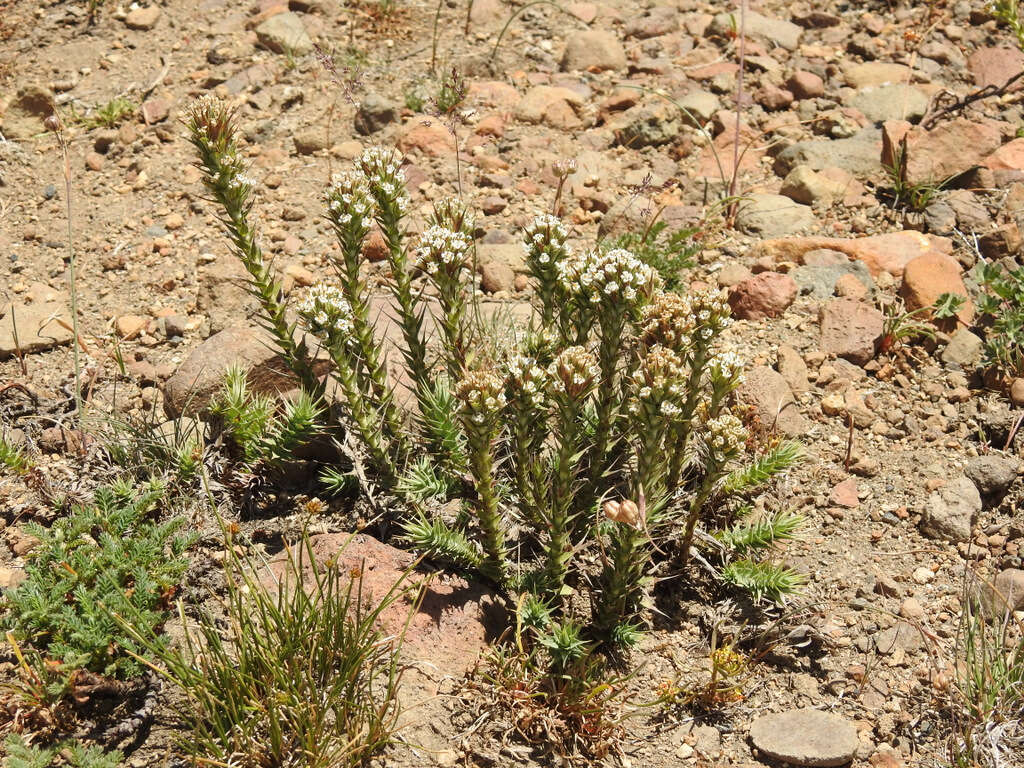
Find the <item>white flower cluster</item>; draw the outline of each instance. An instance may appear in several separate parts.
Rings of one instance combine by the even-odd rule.
[[[549,214],[542,213],[537,215],[534,219],[524,230],[524,240],[523,247],[526,257],[542,267],[556,263],[562,259],[568,254],[569,250],[565,244],[568,234],[560,219]]]
[[[382,208],[386,205],[394,205],[400,214],[404,214],[408,211],[411,201],[407,192],[405,175],[401,168],[402,157],[397,151],[380,147],[369,147],[361,154],[358,164],[369,181],[375,197]]]
[[[471,371],[460,381],[456,391],[457,396],[470,416],[472,422],[479,425],[495,418],[505,406],[506,401],[501,378],[491,371]]]
[[[244,173],[239,172],[231,174],[230,177],[229,185],[233,190],[240,191],[251,189],[255,186],[256,182],[252,177]]]
[[[742,360],[735,352],[728,351],[715,355],[709,362],[708,369],[713,382],[729,382],[733,387],[743,382],[743,371],[744,365]]]
[[[748,433],[738,418],[730,413],[725,413],[709,421],[705,424],[707,431],[706,442],[719,458],[727,458],[739,450],[748,438]]]
[[[353,332],[353,314],[351,306],[339,288],[329,284],[319,284],[312,287],[296,310],[310,332],[325,339],[329,344],[348,341]]]
[[[659,292],[643,310],[641,340],[644,345],[649,347],[660,344],[680,352],[694,337],[702,343],[709,342],[715,334],[731,322],[729,307],[723,293],[708,290],[680,296],[672,292]]]
[[[372,197],[368,180],[363,173],[356,171],[334,174],[325,194],[331,218],[340,225],[344,226],[355,220],[364,220],[372,217],[375,209],[375,204]]]
[[[548,372],[553,381],[555,390],[574,399],[582,397],[588,392],[600,374],[600,370],[595,356],[580,345],[568,348],[561,352],[550,366]]]
[[[507,362],[509,386],[513,396],[517,400],[528,406],[535,406],[541,404],[548,381],[548,372],[536,363],[535,358],[523,355],[516,355]]]
[[[699,338],[707,343],[715,334],[731,324],[731,311],[724,291],[709,290],[697,291],[687,296],[695,321]]]
[[[428,228],[420,238],[420,243],[416,250],[418,265],[430,275],[435,277],[439,272],[452,276],[457,275],[460,270],[466,267],[467,255],[471,245],[468,237],[461,232],[456,232],[441,226],[434,225]]]
[[[613,249],[603,253],[591,252],[585,258],[572,285],[565,285],[571,291],[578,290],[588,297],[590,304],[599,304],[609,299],[633,302],[646,290],[653,286],[656,279],[655,271],[626,249]],[[572,280],[571,272],[567,272],[567,277]]]

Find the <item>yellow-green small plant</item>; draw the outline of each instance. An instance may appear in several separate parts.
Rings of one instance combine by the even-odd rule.
[[[2,465],[15,474],[21,476],[26,475],[31,469],[33,465],[31,461],[20,446],[15,445],[5,434],[0,434],[0,465]]]

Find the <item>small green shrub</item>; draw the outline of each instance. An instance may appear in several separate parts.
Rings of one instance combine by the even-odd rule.
[[[977,304],[979,323],[984,335],[984,365],[1002,377],[1011,378],[1024,376],[1024,268],[1008,269],[992,263],[981,263],[977,271],[977,278],[984,291]]]
[[[4,594],[0,628],[12,632],[15,639],[74,669],[80,667],[106,676],[131,677],[143,669],[130,652],[137,648],[109,613],[129,610],[144,629],[155,631],[167,620],[167,604],[188,564],[183,555],[192,540],[189,536],[176,536],[184,521],[176,518],[160,524],[147,519],[164,491],[153,484],[138,491],[123,481],[97,490],[93,503],[75,507],[49,529],[34,524],[25,527],[40,543],[28,554],[27,579],[17,588]]]
[[[488,332],[474,299],[472,219],[459,200],[440,200],[418,239],[409,238],[409,200],[399,155],[390,149],[370,148],[326,189],[327,214],[339,246],[330,256],[340,279],[313,286],[294,310],[300,324],[332,360],[341,421],[360,446],[373,483],[396,497],[406,539],[419,551],[480,573],[511,595],[527,592],[551,611],[566,640],[575,633],[588,648],[629,643],[641,627],[656,569],[687,569],[699,528],[713,532],[734,522],[736,502],[800,460],[791,443],[758,452],[734,409],[733,394],[742,379],[742,361],[721,340],[731,317],[723,295],[710,291],[682,295],[664,290],[657,265],[672,272],[695,244],[654,224],[636,242],[655,267],[625,248],[572,249],[560,219],[540,214],[524,231],[525,258],[536,298],[531,326],[503,346],[481,344]],[[190,110],[190,133],[234,248],[246,267],[265,322],[295,373],[309,372],[309,351],[294,344],[296,326],[251,232],[252,186],[244,176],[232,114],[218,102],[203,98]],[[393,315],[412,401],[408,417],[400,411],[384,364],[386,348],[375,332],[364,275],[364,242],[375,225],[384,237]],[[771,544],[792,535],[792,521],[774,521],[775,536],[761,546],[738,530],[715,550],[723,554],[723,583],[738,585],[759,598],[781,599],[801,581],[791,570],[765,559]],[[428,514],[423,502],[461,498],[463,511],[452,520]],[[315,401],[323,390],[316,382],[306,384]]]
[[[678,290],[681,284],[681,272],[694,266],[694,259],[701,249],[700,242],[695,238],[700,232],[699,228],[686,228],[667,233],[667,223],[655,217],[642,233],[627,232],[617,237],[612,247],[633,251],[646,264],[656,270],[666,290]]]
[[[186,631],[182,649],[170,649],[129,614],[122,616],[121,626],[154,661],[155,668],[185,695],[180,713],[187,729],[181,745],[197,764],[326,768],[362,765],[391,739],[398,713],[396,697],[400,675],[397,654],[401,638],[386,638],[377,623],[381,615],[407,589],[403,579],[369,605],[361,590],[362,576],[340,568],[338,556],[325,566],[317,566],[305,537],[297,549],[291,550],[277,589],[260,580],[257,565],[234,556],[234,543],[227,541],[225,616],[202,612],[196,623],[181,617]]]
[[[68,768],[118,768],[123,757],[119,751],[105,752],[98,746],[84,746],[76,741],[65,741],[46,748],[30,745],[20,734],[11,734],[5,741],[7,756],[4,763],[4,768],[51,768],[51,766],[62,766]]]
[[[27,474],[32,467],[32,463],[23,450],[8,439],[5,434],[0,433],[0,465],[5,467],[10,471],[19,476]]]
[[[240,450],[244,462],[250,466],[262,461],[274,465],[291,459],[296,448],[309,441],[318,431],[318,421],[321,415],[321,408],[308,393],[302,392],[293,400],[285,403],[279,414],[275,398],[252,392],[249,387],[246,370],[235,364],[226,370],[223,388],[210,403],[210,413],[221,419],[226,433]]]

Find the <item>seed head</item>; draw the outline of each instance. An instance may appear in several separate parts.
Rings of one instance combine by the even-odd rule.
[[[634,502],[630,500],[624,500],[621,502],[610,500],[603,505],[603,511],[606,517],[612,521],[635,527],[641,522],[641,516],[639,506]]]
[[[571,399],[578,400],[586,396],[590,391],[600,372],[595,356],[583,347],[575,346],[568,348],[559,354],[549,368],[549,372],[556,392],[563,393]]]
[[[195,101],[187,111],[187,124],[194,137],[203,140],[213,147],[223,150],[233,142],[235,130],[233,119],[234,113],[222,100],[211,94],[204,94]]]

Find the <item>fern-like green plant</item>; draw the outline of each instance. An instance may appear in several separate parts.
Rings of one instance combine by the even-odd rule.
[[[767,561],[756,561],[748,559],[738,559],[727,564],[722,568],[721,576],[724,581],[750,593],[755,601],[767,600],[777,603],[783,603],[806,582],[806,577],[785,565]]]
[[[139,624],[153,633],[167,620],[167,601],[176,590],[188,563],[183,554],[195,537],[177,535],[184,522],[180,517],[161,522],[150,519],[164,491],[157,483],[137,489],[124,481],[97,489],[93,503],[76,507],[48,529],[34,523],[25,529],[40,542],[29,554],[25,582],[5,594],[0,617],[0,629],[12,632],[19,643],[34,648],[72,668],[81,667],[107,676],[132,677],[143,669],[131,652],[139,650],[111,617],[111,611],[131,610]]]
[[[778,541],[783,541],[793,539],[806,520],[802,515],[790,512],[780,512],[772,516],[752,522],[739,522],[732,527],[718,533],[717,537],[725,547],[741,555],[751,550],[760,550],[765,549]]]
[[[7,756],[4,763],[4,768],[48,768],[59,765],[68,768],[118,768],[123,758],[122,753],[116,750],[106,753],[99,746],[84,746],[76,741],[63,741],[47,748],[30,744],[19,734],[11,734],[5,741]],[[60,762],[55,762],[60,754]]]
[[[756,458],[753,462],[730,473],[723,482],[722,493],[729,495],[746,493],[757,489],[800,462],[804,455],[802,446],[794,441],[783,441]]]

